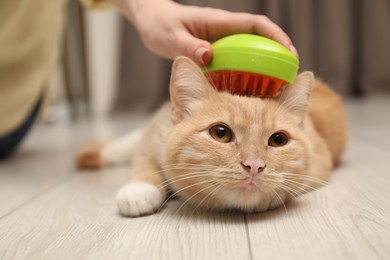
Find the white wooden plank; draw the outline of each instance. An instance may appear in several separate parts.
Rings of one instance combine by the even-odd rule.
[[[18,152],[10,158],[0,162],[0,218],[20,206],[54,186],[70,175],[74,167],[69,163],[71,158],[65,155],[71,154],[68,148],[69,144],[69,136],[61,132],[58,128],[42,127],[38,127],[29,137]],[[57,140],[59,132],[62,133],[62,138]]]
[[[110,118],[110,123],[106,120],[91,122],[80,122],[76,124],[65,123],[53,125],[46,125],[42,124],[35,127],[15,155],[4,161],[0,161],[0,218],[33,199],[65,180],[74,173],[73,156],[76,150],[81,147],[84,143],[94,139],[107,139],[114,138],[143,124],[149,116],[129,115]]]
[[[0,220],[0,259],[130,259],[249,259],[249,252],[244,219],[242,214],[233,215],[199,212],[192,214],[193,208],[187,207],[177,212],[178,208],[178,202],[171,203],[161,213],[146,217],[132,219],[122,218],[118,214],[114,199],[115,191],[128,180],[128,168],[106,170],[95,174],[79,174],[53,191],[21,208]]]

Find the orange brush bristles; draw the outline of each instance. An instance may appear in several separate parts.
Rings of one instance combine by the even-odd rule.
[[[249,72],[245,72],[228,70],[224,71],[215,71],[207,72],[206,75],[213,87],[220,91],[227,91],[233,94],[246,96],[269,97],[275,97],[279,94],[280,88],[288,83],[284,81],[276,78]]]

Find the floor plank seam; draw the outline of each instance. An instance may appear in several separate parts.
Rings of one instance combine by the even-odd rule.
[[[44,195],[52,190],[57,187],[61,185],[66,183],[75,177],[77,175],[71,175],[60,179],[59,181],[31,197],[31,198],[22,203],[6,213],[4,215],[0,216],[0,221],[11,215],[15,212],[20,209]]]
[[[252,249],[251,241],[249,231],[247,216],[248,215],[244,214],[244,218],[246,234],[247,238],[249,254],[250,260],[253,260],[253,256]]]

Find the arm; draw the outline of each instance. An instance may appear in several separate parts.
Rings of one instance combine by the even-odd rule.
[[[225,36],[236,33],[252,33],[261,35],[274,40],[280,43],[289,49],[296,55],[298,55],[290,39],[283,30],[264,15],[257,15],[245,13],[234,13],[218,9],[201,7],[180,5],[170,0],[108,0],[112,3],[130,20],[137,29],[145,45],[153,52],[161,56],[169,59],[173,59],[178,56],[183,55],[191,58],[200,65],[207,65],[212,57],[211,42]]]

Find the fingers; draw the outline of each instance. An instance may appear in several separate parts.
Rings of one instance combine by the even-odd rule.
[[[198,65],[202,66],[206,66],[210,61],[212,56],[212,52],[211,48],[207,48],[202,46],[198,47],[194,47],[196,48],[194,52],[193,50],[192,52],[194,56],[192,59],[197,62]]]
[[[177,48],[176,53],[175,51],[176,56],[186,56],[190,58],[200,66],[204,66],[208,64],[211,60],[212,54],[211,44],[207,41],[199,39],[195,37],[186,31],[180,31],[176,37],[176,44]]]
[[[173,42],[173,46],[176,46],[175,57],[182,55],[189,57],[199,65],[204,66],[210,62],[212,54],[211,44],[207,41],[212,41],[223,37],[229,35],[237,33],[247,33],[258,34],[276,41],[280,43],[290,50],[294,55],[298,56],[297,50],[296,50],[287,34],[277,25],[264,15],[255,15],[244,13],[232,13],[225,11],[210,9],[212,11],[218,12],[211,15],[211,12],[208,17],[216,17],[205,21],[205,26],[200,26],[205,31],[194,30],[194,28],[191,30],[181,30],[175,34],[175,38]],[[191,32],[198,31],[194,36]]]
[[[233,13],[231,12],[213,9],[208,9],[207,12],[210,12],[205,16],[214,18],[205,21],[205,27],[207,31],[204,35],[207,35],[210,39],[208,40],[215,40],[231,34],[242,33],[249,33],[261,35],[276,41],[288,48],[292,53],[298,56],[298,54],[289,37],[279,26],[274,23],[267,17],[263,15],[257,15],[245,13]]]
[[[152,12],[144,14],[141,25],[137,25],[145,44],[150,50],[159,55],[166,58],[173,59],[181,55],[189,57],[200,66],[204,66],[210,63],[212,55],[211,42],[228,35],[240,33],[248,33],[261,35],[274,40],[282,44],[298,57],[298,54],[287,34],[277,25],[265,16],[245,13],[234,13],[217,9],[188,6],[183,6],[170,1],[164,4],[166,19]],[[149,19],[144,18],[149,16]]]
[[[256,33],[264,36],[280,43],[290,50],[295,56],[299,56],[297,51],[293,45],[291,40],[285,32],[277,25],[271,21],[268,17],[264,16],[256,16],[257,18],[255,22],[254,20],[254,30]]]

